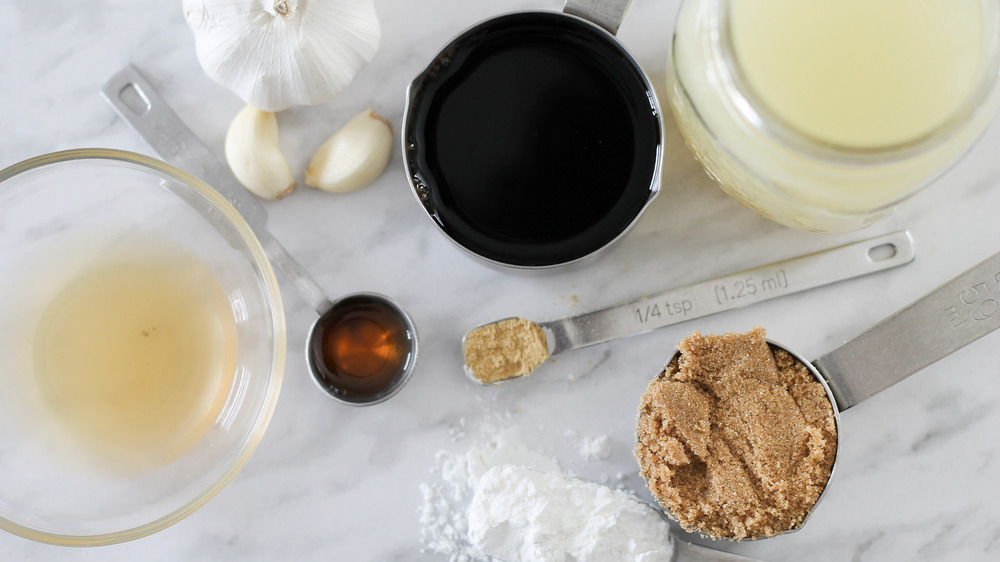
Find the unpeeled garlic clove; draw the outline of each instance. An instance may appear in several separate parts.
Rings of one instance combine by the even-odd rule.
[[[393,143],[393,134],[390,122],[370,109],[362,112],[353,118],[343,127],[323,143],[312,157],[305,175],[305,183],[309,186],[331,192],[344,193],[354,191],[366,186],[375,180],[385,168],[389,160]]]
[[[237,114],[231,123],[225,139],[225,158],[236,178],[249,190],[259,197],[274,200],[282,198],[294,190],[296,184],[289,165],[279,146],[277,120],[274,114],[248,105]]]

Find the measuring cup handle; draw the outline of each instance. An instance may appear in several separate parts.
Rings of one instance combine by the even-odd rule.
[[[566,0],[562,12],[586,19],[604,28],[612,34],[616,35],[625,14],[632,0]]]
[[[814,365],[827,381],[842,411],[863,401],[914,373],[1000,327],[1000,252],[963,273],[834,350],[814,361]]]

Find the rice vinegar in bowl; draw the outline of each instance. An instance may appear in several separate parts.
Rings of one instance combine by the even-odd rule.
[[[237,476],[261,441],[275,407],[283,375],[286,342],[283,310],[276,278],[263,249],[243,217],[213,188],[183,171],[146,156],[114,150],[86,149],[45,154],[0,170],[0,312],[0,512],[0,528],[36,541],[69,546],[98,546],[136,539],[163,529],[197,510]]]
[[[130,239],[127,249],[119,249],[69,280],[43,311],[34,336],[33,371],[46,411],[72,436],[81,453],[122,470],[142,470],[175,460],[198,441],[217,417],[232,386],[236,348],[236,328],[226,295],[209,268],[194,255],[152,236],[143,240]],[[57,270],[55,263],[47,269]]]

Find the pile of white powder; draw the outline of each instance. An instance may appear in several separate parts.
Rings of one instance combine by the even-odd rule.
[[[669,527],[653,508],[639,501],[626,492],[583,481],[561,473],[543,472],[522,466],[505,465],[491,468],[479,479],[468,513],[470,542],[484,552],[509,562],[546,561],[601,561],[628,560],[640,562],[670,562],[672,552]]]
[[[420,513],[423,542],[427,550],[448,556],[451,562],[549,562],[592,562],[610,560],[635,560],[643,562],[669,562],[672,552],[669,528],[656,511],[627,492],[580,480],[560,470],[558,461],[525,447],[515,429],[486,432],[493,436],[489,441],[459,453],[439,451],[434,471],[441,481],[421,485],[423,503]]]

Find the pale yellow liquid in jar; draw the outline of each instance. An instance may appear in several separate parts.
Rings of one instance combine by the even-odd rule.
[[[210,270],[195,257],[178,250],[157,249],[153,252],[97,264],[70,281],[44,311],[35,340],[35,374],[41,394],[51,413],[87,454],[111,466],[126,469],[146,469],[167,463],[190,449],[214,423],[231,388],[237,331],[225,294]]]
[[[735,63],[765,107],[793,128],[819,141],[851,148],[888,147],[912,142],[940,127],[975,94],[981,83],[982,23],[984,16],[981,0],[754,0],[732,2],[729,22]]]
[[[968,150],[989,123],[1000,100],[996,82],[996,48],[1000,3],[994,0],[685,0],[678,15],[672,45],[667,93],[681,134],[709,175],[740,202],[772,220],[807,230],[838,233],[863,228],[891,211],[895,205],[939,175]]]

